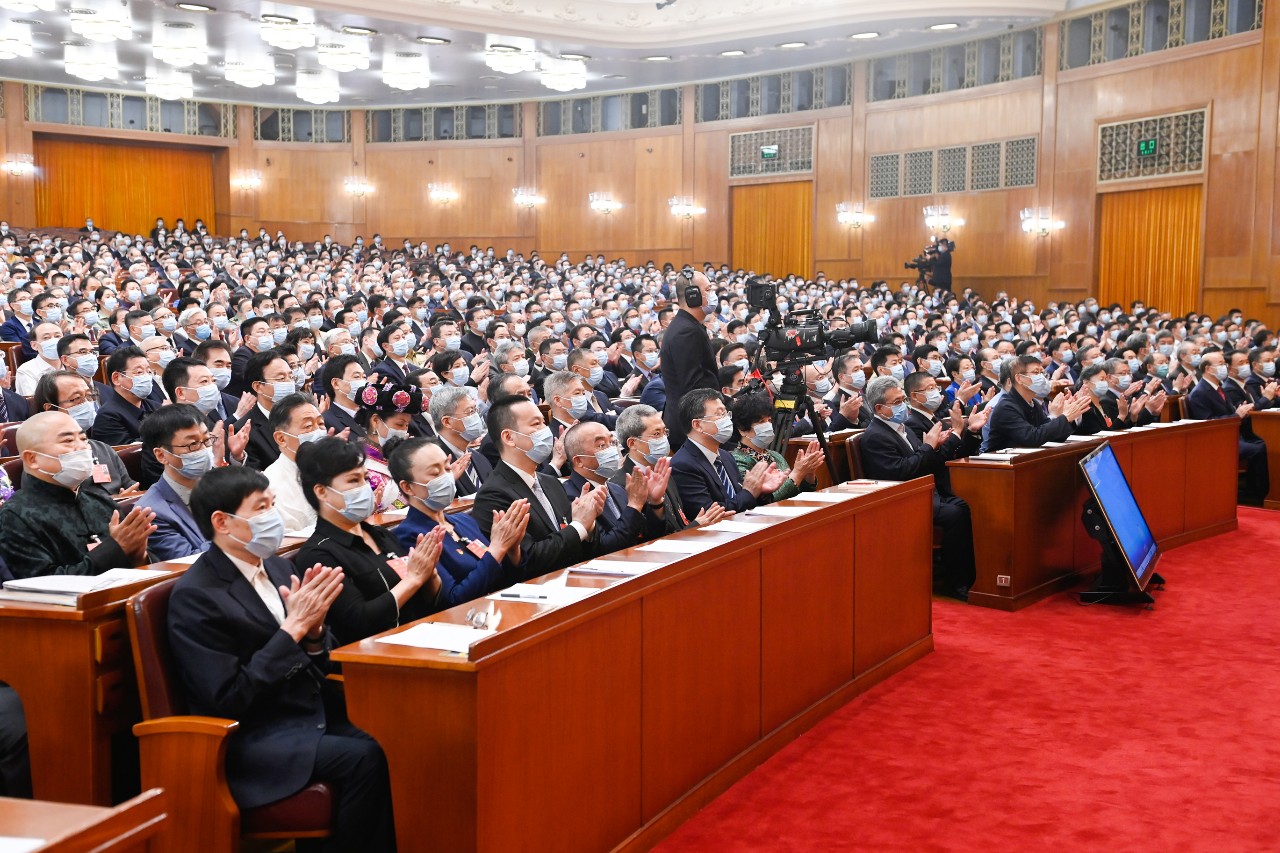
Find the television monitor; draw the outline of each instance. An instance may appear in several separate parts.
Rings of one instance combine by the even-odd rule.
[[[1159,548],[1109,443],[1104,443],[1079,461],[1080,467],[1139,589],[1145,590],[1159,556]]]

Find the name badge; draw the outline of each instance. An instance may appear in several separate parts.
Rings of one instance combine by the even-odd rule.
[[[404,557],[397,557],[387,561],[389,567],[403,580],[407,574],[407,559]]]
[[[101,484],[109,483],[112,479],[108,468],[105,463],[98,463],[93,466],[92,473],[92,480],[94,483]]]
[[[466,546],[467,550],[478,559],[483,558],[487,552],[487,548],[479,542],[472,540]]]

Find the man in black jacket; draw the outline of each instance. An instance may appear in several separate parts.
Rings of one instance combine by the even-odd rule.
[[[507,509],[515,500],[526,499],[530,507],[528,527],[521,545],[521,575],[529,579],[573,564],[592,556],[591,536],[607,495],[606,489],[593,488],[571,502],[557,478],[538,473],[538,466],[550,458],[554,440],[537,406],[522,397],[509,397],[493,403],[487,416],[488,433],[499,447],[502,460],[485,480],[476,495],[472,513],[485,535],[490,536],[494,511]]]
[[[718,389],[717,367],[711,343],[703,324],[708,312],[714,308],[710,301],[713,290],[711,283],[701,272],[685,270],[677,281],[675,289],[676,300],[680,308],[663,335],[660,354],[667,400],[663,418],[669,432],[672,447],[677,450],[684,442],[686,435],[679,418],[679,403],[686,393],[697,388]]]
[[[1047,441],[1062,441],[1073,432],[1073,425],[1093,403],[1087,394],[1074,395],[1068,391],[1051,400],[1046,409],[1041,402],[1048,397],[1051,386],[1039,356],[1022,355],[1001,367],[1001,386],[1007,389],[992,411],[986,448],[992,452],[1009,448],[1034,448],[1043,446]]]
[[[262,472],[281,454],[268,424],[268,418],[275,401],[295,393],[296,389],[288,363],[276,350],[269,349],[254,354],[247,363],[244,374],[247,386],[257,398],[257,402],[236,425],[236,432],[242,434],[246,429],[250,430],[247,450],[249,467]]]
[[[169,602],[168,630],[175,666],[191,713],[236,719],[240,726],[227,745],[226,777],[233,796],[242,809],[258,807],[291,796],[314,782],[332,783],[336,790],[332,833],[322,848],[327,851],[394,851],[395,843],[386,759],[376,741],[347,721],[342,697],[325,677],[333,668],[327,653],[340,642],[325,626],[326,615],[343,587],[343,570],[315,565],[298,578],[289,562],[274,555],[284,529],[264,475],[242,467],[225,467],[203,476],[191,495],[191,510],[211,548],[178,580]]]

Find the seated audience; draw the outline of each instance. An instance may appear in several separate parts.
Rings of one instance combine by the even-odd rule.
[[[331,429],[326,431],[321,414],[309,395],[293,394],[274,404],[268,423],[281,454],[264,472],[270,483],[275,499],[275,504],[285,524],[286,536],[309,538],[314,530],[316,519],[315,509],[303,493],[296,463],[296,454],[303,444],[314,442],[333,434]]]
[[[684,395],[679,402],[679,423],[688,438],[672,458],[673,477],[687,512],[698,513],[711,504],[718,504],[728,511],[743,511],[769,502],[773,493],[782,485],[787,475],[770,460],[759,461],[743,476],[732,455],[722,447],[734,437],[734,424],[722,394],[712,389],[694,389]]]
[[[396,850],[386,759],[376,741],[347,721],[342,693],[326,675],[335,670],[327,655],[339,642],[325,626],[329,610],[344,589],[342,568],[313,565],[298,576],[288,561],[275,555],[284,531],[265,477],[252,469],[230,465],[203,476],[192,493],[190,508],[211,548],[179,578],[169,601],[168,630],[173,660],[191,714],[230,718],[240,725],[226,745],[226,780],[240,809],[256,808],[289,797],[315,781],[333,784],[335,797],[331,836],[322,844],[325,852]]]
[[[92,428],[97,412],[97,399],[90,381],[78,373],[67,371],[57,371],[41,376],[32,399],[34,411],[61,411],[72,417],[86,434],[92,454],[94,469],[91,478],[93,483],[118,501],[140,495],[144,492],[130,474],[122,458],[111,446],[92,437]]]
[[[256,399],[256,403],[240,420],[235,426],[237,432],[249,434],[247,449],[248,466],[259,471],[264,470],[279,457],[279,448],[273,439],[268,420],[275,402],[296,393],[297,387],[287,360],[278,350],[267,348],[254,353],[245,361],[243,371],[244,382]]]
[[[1015,357],[1001,367],[1001,385],[1005,392],[994,406],[989,421],[989,436],[983,451],[998,451],[1007,448],[1037,448],[1050,441],[1060,442],[1073,433],[1075,424],[1091,404],[1088,396],[1067,391],[1052,399],[1046,408],[1042,401],[1050,395],[1050,381],[1038,356],[1023,355]]]
[[[456,471],[457,493],[461,498],[473,495],[490,474],[494,466],[484,454],[478,452],[480,444],[486,437],[485,419],[480,415],[477,402],[465,388],[441,386],[433,393],[429,407],[429,414],[437,435],[437,443],[449,456],[450,465]]]
[[[113,446],[121,446],[139,441],[142,418],[159,407],[153,398],[155,378],[146,354],[136,346],[128,345],[114,350],[106,364],[106,371],[114,393],[100,404],[93,426],[93,438]]]
[[[417,386],[404,386],[385,382],[378,385],[368,385],[361,391],[358,421],[365,430],[364,444],[370,481],[375,492],[376,499],[374,512],[382,512],[391,509],[402,509],[405,505],[400,499],[399,489],[389,471],[383,447],[394,439],[407,440],[412,419],[422,412],[422,392]]]
[[[137,506],[153,510],[155,530],[149,538],[148,548],[153,558],[159,561],[172,560],[205,551],[208,545],[189,509],[191,491],[197,482],[214,467],[213,437],[203,415],[194,407],[183,404],[170,404],[157,409],[142,424],[142,453],[152,455],[163,468],[163,473],[139,500]]]
[[[762,462],[770,462],[786,475],[784,481],[770,496],[771,502],[793,497],[801,491],[810,491],[814,489],[818,470],[825,464],[825,454],[816,440],[811,440],[806,448],[797,455],[794,467],[788,464],[784,456],[771,448],[774,437],[774,405],[766,393],[759,392],[741,396],[734,400],[732,417],[739,443],[731,453],[740,477],[745,478],[752,468]]]
[[[597,488],[605,491],[604,506],[598,518],[593,536],[593,550],[597,555],[611,553],[640,543],[646,538],[662,535],[663,523],[654,513],[646,511],[648,504],[660,504],[666,487],[665,478],[651,477],[647,469],[634,469],[626,478],[625,485],[609,482],[622,468],[621,452],[611,432],[602,423],[582,422],[568,429],[564,435],[564,445],[573,474],[562,484],[571,501]]]
[[[1221,351],[1215,350],[1203,354],[1197,369],[1199,379],[1184,401],[1185,415],[1191,419],[1206,420],[1238,417],[1243,420],[1248,418],[1253,409],[1253,404],[1238,396],[1235,406],[1223,387],[1229,380],[1230,370]],[[1270,487],[1266,445],[1249,430],[1243,429],[1243,423],[1238,440],[1239,461],[1244,470],[1239,483],[1239,499],[1241,503],[1260,505],[1267,495]]]
[[[612,477],[612,482],[625,486],[626,478],[638,466],[651,469],[657,477],[666,471],[666,484],[663,492],[661,506],[653,503],[646,508],[664,523],[661,531],[655,535],[663,535],[696,526],[713,524],[725,517],[726,511],[718,504],[711,504],[695,515],[687,515],[675,484],[670,480],[670,445],[668,433],[660,412],[642,403],[625,408],[618,418],[616,436],[625,453],[621,469]]]

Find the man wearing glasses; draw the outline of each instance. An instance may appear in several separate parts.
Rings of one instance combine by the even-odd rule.
[[[103,402],[93,424],[93,437],[114,447],[137,442],[140,438],[141,421],[158,407],[151,399],[155,383],[150,361],[140,348],[130,345],[115,350],[108,359],[106,367],[109,380],[115,392],[111,397]]]
[[[563,485],[571,501],[594,488],[606,488],[607,495],[592,538],[592,553],[598,556],[624,549],[665,532],[665,522],[646,507],[652,502],[656,508],[661,506],[669,471],[665,465],[661,476],[646,469],[636,468],[626,478],[624,486],[608,482],[622,467],[621,451],[608,428],[597,422],[583,421],[569,428],[564,435],[565,452],[569,457],[573,473]],[[650,496],[651,481],[656,495]]]
[[[642,403],[628,407],[618,416],[616,436],[625,454],[621,470],[611,478],[611,482],[625,487],[626,477],[638,466],[670,471],[669,437],[661,412],[654,407]],[[695,526],[713,524],[725,517],[725,510],[720,504],[712,503],[694,517],[686,514],[677,489],[667,476],[662,479],[663,493],[646,507],[646,514],[651,514],[662,520],[663,528],[650,536],[656,536],[677,532]]]
[[[151,455],[163,468],[163,473],[138,502],[138,506],[150,509],[155,515],[155,529],[148,539],[148,547],[155,560],[170,560],[204,552],[209,547],[189,509],[190,495],[198,480],[214,467],[213,438],[205,418],[196,407],[183,404],[165,405],[146,417],[141,429],[144,454]]]
[[[86,434],[93,458],[94,468],[90,479],[93,485],[101,489],[118,501],[139,496],[144,492],[129,473],[121,457],[111,446],[92,437],[92,427],[95,420],[100,399],[88,380],[77,372],[62,370],[43,375],[32,399],[33,412],[60,411],[71,416]]]

